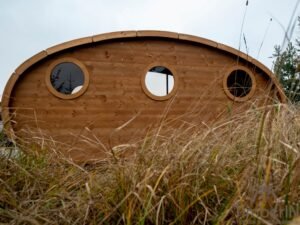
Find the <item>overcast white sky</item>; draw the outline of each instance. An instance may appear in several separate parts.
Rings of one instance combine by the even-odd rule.
[[[223,43],[235,48],[239,48],[239,40],[241,32],[241,26],[246,7],[246,0],[114,0],[8,0],[0,0],[0,88],[0,95],[10,75],[23,61],[40,51],[57,44],[77,38],[108,32],[123,30],[141,30],[145,29],[164,30],[185,33],[199,36]],[[266,30],[268,31],[258,59],[271,69],[272,61],[269,57],[273,54],[274,44],[281,44],[284,37],[283,27],[287,28],[290,19],[294,8],[298,0],[249,0],[243,31],[245,35],[250,55],[256,58]],[[300,35],[299,28],[294,34],[294,38]],[[244,43],[242,42],[241,50],[246,51]],[[295,17],[300,14],[298,8]],[[273,22],[269,22],[272,16]]]

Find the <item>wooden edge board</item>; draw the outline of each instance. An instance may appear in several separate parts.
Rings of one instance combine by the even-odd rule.
[[[91,43],[93,42],[93,38],[91,37],[83,37],[85,38],[81,38],[73,40],[56,45],[45,50],[49,56],[50,55],[56,53],[60,51],[68,49],[74,47],[82,45]]]
[[[19,67],[16,68],[15,73],[18,74],[22,74],[24,72],[30,67],[34,64],[47,57],[48,55],[46,51],[44,50],[36,54],[22,63]]]
[[[179,39],[179,34],[174,32],[164,31],[147,30],[139,30],[141,31],[137,31],[137,37],[162,37],[174,39]]]
[[[210,46],[216,48],[217,48],[218,44],[215,42],[208,39],[203,38],[196,36],[185,34],[179,33],[179,40],[183,40],[187,41],[194,42]]]
[[[2,97],[1,103],[2,107],[8,107],[9,100],[11,93],[12,90],[15,83],[18,79],[19,77],[19,75],[14,72],[13,73],[10,77],[5,87]]]
[[[14,72],[13,73],[10,77],[6,85],[3,93],[1,102],[2,110],[1,112],[4,129],[9,138],[12,140],[14,139],[14,132],[11,126],[10,114],[9,110],[9,105],[11,93],[15,84],[19,77],[19,75]]]
[[[92,36],[92,40],[95,44],[95,42],[99,42],[107,40],[123,38],[129,38],[136,37],[137,35],[137,31],[117,31],[119,32],[114,32],[106,33],[98,35]]]

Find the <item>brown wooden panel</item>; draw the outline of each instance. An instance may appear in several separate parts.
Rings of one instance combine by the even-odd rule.
[[[42,51],[38,53],[32,57],[21,64],[15,71],[16,74],[21,74],[26,70],[33,64],[38,62],[47,57],[47,55],[48,55],[46,51]]]
[[[50,55],[63,50],[77,46],[85,44],[92,43],[93,40],[92,37],[84,37],[86,38],[81,38],[71,41],[60,44],[49,48],[44,51],[46,51],[48,55]]]
[[[240,103],[234,102],[224,93],[223,78],[230,69],[237,64],[237,56],[233,50],[205,39],[174,33],[166,33],[157,38],[158,33],[150,31],[137,32],[110,34],[92,37],[93,41],[86,39],[48,49],[48,54],[57,53],[30,67],[30,70],[22,70],[22,76],[15,75],[15,84],[12,88],[12,94],[5,101],[10,109],[10,115],[6,115],[6,119],[12,117],[12,126],[18,136],[25,139],[38,136],[51,137],[56,143],[64,143],[78,149],[70,155],[74,158],[85,158],[104,157],[103,149],[99,150],[99,146],[91,141],[98,137],[106,148],[123,143],[133,143],[145,137],[150,127],[153,129],[158,126],[163,119],[168,121],[172,130],[185,123],[200,125],[204,122],[208,124],[222,115],[226,116],[229,107],[249,107],[254,100],[261,104],[269,93],[266,87],[270,80],[268,74],[248,61],[244,61],[244,54],[239,61],[240,65],[250,70],[255,78],[257,86],[254,95],[249,101]],[[90,81],[87,90],[77,98],[69,100],[59,98],[48,91],[45,82],[49,65],[57,60],[69,57],[75,58],[85,65]],[[175,71],[178,78],[178,87],[174,96],[168,100],[164,101],[153,100],[146,95],[142,87],[142,78],[150,65],[165,65],[169,66],[171,71]],[[116,133],[116,128],[121,126],[131,120],[127,126]],[[92,147],[85,149],[87,143],[86,139],[90,139]],[[77,46],[66,51],[59,52],[62,48]],[[81,41],[86,45],[80,46]],[[101,40],[106,40],[102,44]]]
[[[140,31],[137,31],[137,36],[140,37],[157,37],[157,36],[169,38],[177,39],[179,38],[179,34],[178,33],[170,32],[164,32],[152,30],[144,30]]]
[[[207,39],[198,37],[196,36],[184,34],[179,34],[179,38],[180,40],[184,40],[193,42],[202,43],[205,45],[211,46],[213,47],[217,47],[218,45],[219,44],[215,42]]]
[[[91,38],[93,38],[93,42],[99,42],[99,41],[115,39],[124,38],[136,37],[137,36],[136,31],[124,31],[126,32],[120,31],[122,32],[113,32],[104,34],[96,35]]]

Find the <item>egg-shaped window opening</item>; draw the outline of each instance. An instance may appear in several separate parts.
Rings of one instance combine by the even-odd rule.
[[[177,89],[178,83],[176,73],[174,73],[174,70],[169,69],[169,66],[161,65],[157,65],[153,66],[150,66],[144,74],[143,73],[142,80],[142,85],[143,89],[147,96],[155,100],[166,100],[172,97],[175,93]]]
[[[253,74],[249,69],[242,67],[234,67],[236,68],[231,69],[229,73],[228,72],[224,78],[223,83],[223,84],[225,92],[229,98],[235,101],[240,101],[240,102],[249,100],[253,95],[255,91],[256,87],[256,82],[255,78]]]
[[[57,97],[63,99],[72,99],[76,98],[80,96],[87,90],[89,83],[89,75],[88,71],[83,63],[78,60],[71,58],[64,58],[54,61],[49,67],[46,76],[46,84],[50,92]]]

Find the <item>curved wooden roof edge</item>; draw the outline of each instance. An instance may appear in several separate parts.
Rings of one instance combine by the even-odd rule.
[[[203,38],[196,36],[185,34],[166,31],[144,30],[137,31],[134,30],[130,31],[119,31],[92,36],[77,39],[62,43],[46,49],[36,54],[22,63],[13,73],[9,79],[5,87],[2,97],[2,115],[4,123],[9,121],[9,114],[8,110],[6,110],[9,106],[9,101],[12,90],[15,84],[19,78],[25,71],[36,63],[49,56],[58,52],[82,45],[104,41],[109,40],[126,38],[147,37],[158,37],[188,41],[213,47],[232,54],[251,63],[263,71],[269,76],[276,87],[279,91],[280,99],[281,97],[282,102],[286,102],[286,97],[279,83],[272,72],[264,65],[255,59],[248,55],[238,50],[220,43],[215,42],[208,39]]]

